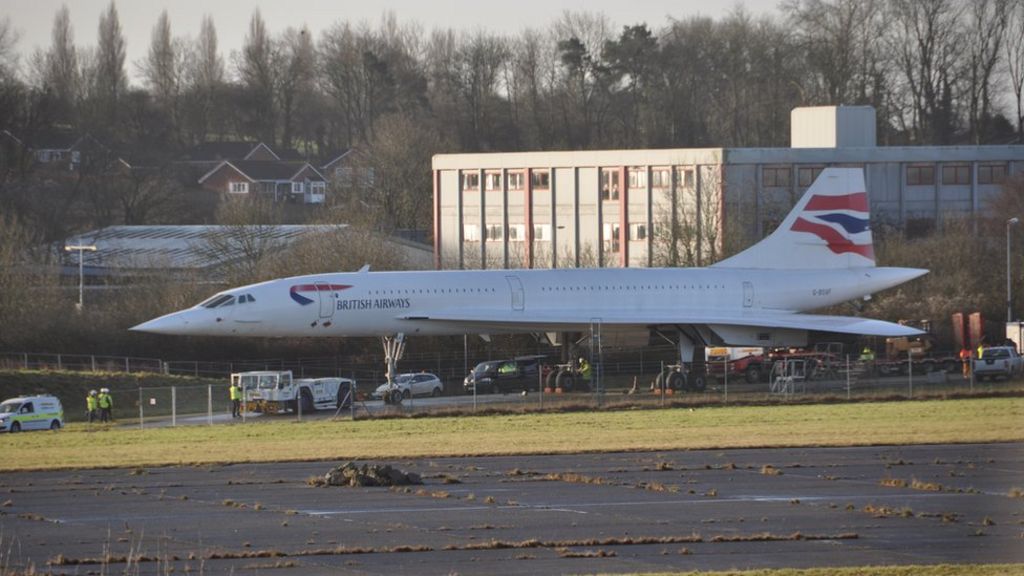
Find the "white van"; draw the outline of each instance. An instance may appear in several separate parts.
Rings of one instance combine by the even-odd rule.
[[[59,399],[51,395],[37,395],[10,399],[0,403],[0,432],[15,432],[31,430],[58,430],[63,426],[64,422],[63,408]]]

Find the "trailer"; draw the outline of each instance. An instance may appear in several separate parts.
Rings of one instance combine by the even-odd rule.
[[[291,371],[251,371],[231,374],[231,382],[241,387],[246,410],[267,413],[278,413],[288,411],[312,412],[319,409],[334,409],[346,407],[352,400],[352,395],[355,389],[355,381],[344,378],[310,378],[294,379]]]

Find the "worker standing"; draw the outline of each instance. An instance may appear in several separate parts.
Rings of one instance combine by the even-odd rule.
[[[961,350],[959,354],[959,358],[962,364],[962,372],[963,378],[967,379],[970,378],[971,368],[971,354],[969,350],[965,344]]]
[[[237,418],[241,417],[241,402],[242,392],[240,387],[236,382],[232,382],[229,390],[232,407],[232,417]]]
[[[90,424],[95,421],[97,417],[98,404],[97,391],[94,389],[88,393],[86,401],[87,403],[87,419]]]
[[[589,385],[591,378],[591,366],[585,358],[581,357],[579,361],[579,370],[583,380],[585,382]]]
[[[113,404],[112,397],[108,388],[101,388],[98,398],[98,404],[100,412],[100,422],[112,422],[112,412]]]

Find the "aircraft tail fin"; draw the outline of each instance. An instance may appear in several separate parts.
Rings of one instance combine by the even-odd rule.
[[[712,266],[720,268],[826,269],[869,267],[875,266],[874,250],[869,222],[869,206],[863,171],[859,168],[825,168],[819,176],[773,233],[749,248]]]

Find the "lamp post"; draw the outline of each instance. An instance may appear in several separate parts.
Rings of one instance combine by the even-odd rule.
[[[1011,250],[1010,235],[1011,227],[1019,223],[1019,217],[1014,217],[1006,220],[1006,227],[1007,257],[1006,264],[1007,268],[1006,272],[1007,290],[1007,323],[1012,322],[1012,286],[1011,263]]]
[[[84,275],[84,251],[96,251],[97,249],[95,245],[85,245],[81,243],[81,238],[78,245],[65,245],[64,250],[68,252],[77,251],[79,252],[79,297],[76,309],[80,312],[83,308],[83,297]]]

